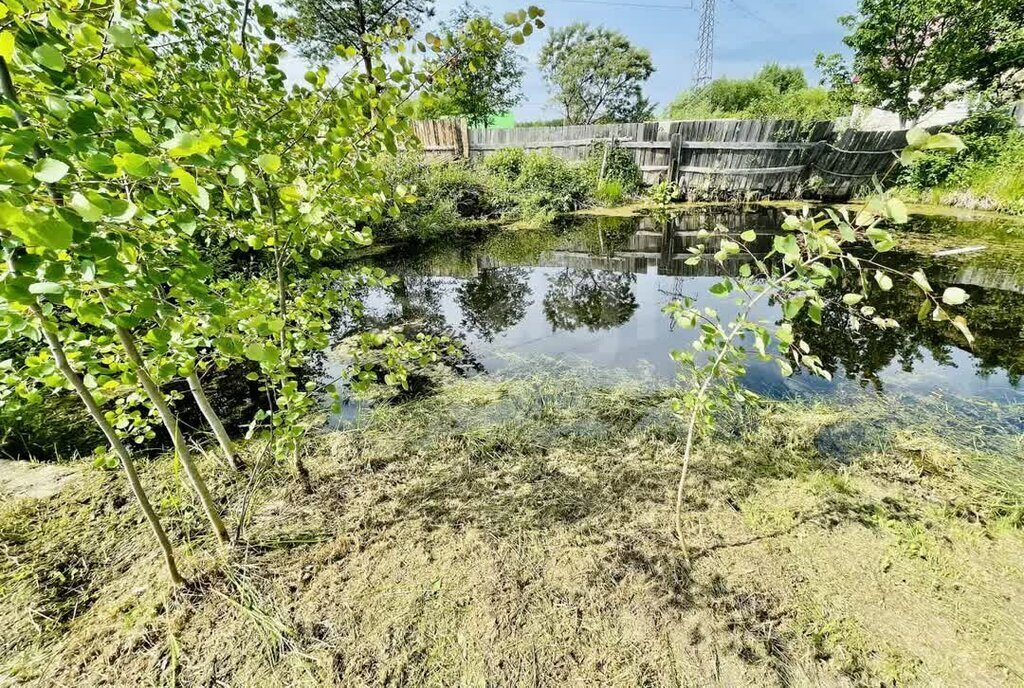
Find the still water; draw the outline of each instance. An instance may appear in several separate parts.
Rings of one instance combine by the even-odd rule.
[[[544,371],[553,366],[624,371],[671,382],[677,372],[668,352],[689,346],[694,333],[675,329],[661,308],[675,295],[686,294],[730,317],[738,308],[732,300],[713,297],[706,291],[722,272],[735,273],[742,261],[737,259],[719,267],[711,257],[717,249],[715,238],[697,238],[698,230],[723,225],[738,233],[749,228],[758,232],[755,253],[768,253],[784,211],[763,206],[733,207],[712,206],[662,218],[585,217],[547,231],[495,231],[473,240],[450,241],[386,254],[374,262],[399,277],[395,286],[368,293],[365,317],[352,327],[378,327],[409,324],[433,332],[446,332],[464,340],[477,369],[489,373]],[[963,311],[977,339],[972,348],[946,324],[917,321],[919,293],[898,287],[871,300],[881,316],[899,320],[900,330],[851,329],[843,313],[827,313],[820,328],[807,321],[796,329],[834,374],[832,383],[804,373],[784,378],[773,364],[751,362],[744,382],[750,389],[775,397],[809,394],[836,394],[853,388],[886,394],[937,395],[1018,404],[1024,399],[1024,225],[1013,221],[987,221],[916,217],[900,241],[913,249],[886,253],[884,260],[903,269],[924,268],[935,287],[960,286],[971,296]],[[707,244],[699,266],[686,265],[688,246]],[[778,305],[767,303],[754,315],[771,323],[778,319]],[[941,248],[984,245],[971,253],[934,257]]]

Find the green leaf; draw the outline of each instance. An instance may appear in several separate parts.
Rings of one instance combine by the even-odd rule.
[[[25,224],[14,225],[10,226],[11,232],[29,246],[39,246],[56,250],[62,250],[67,248],[71,245],[73,236],[73,229],[68,223],[57,217],[51,217],[41,221],[31,221]]]
[[[69,206],[87,222],[92,223],[98,222],[103,217],[103,210],[95,205],[79,192],[75,192],[72,197]]]
[[[914,127],[907,132],[906,137],[908,145],[912,148],[919,148],[925,144],[929,140],[930,136],[929,132],[925,129],[920,127]]]
[[[66,66],[63,55],[54,46],[44,43],[32,51],[32,56],[35,62],[52,71],[59,72],[63,72]]]
[[[926,142],[921,147],[922,150],[941,150],[955,152],[966,149],[966,146],[960,137],[950,133],[943,132],[930,136]]]
[[[892,198],[887,201],[886,205],[889,216],[892,220],[894,222],[898,224],[904,224],[909,221],[909,216],[907,208],[903,201],[897,198]]]
[[[248,177],[246,168],[242,165],[235,164],[231,169],[228,176],[228,183],[234,186],[240,186],[245,184]]]
[[[881,289],[883,291],[887,291],[891,290],[893,286],[893,282],[890,276],[881,271],[875,271],[874,275],[874,279]]]
[[[25,184],[31,182],[33,175],[32,171],[20,161],[11,159],[0,162],[0,178],[18,184]]]
[[[798,260],[800,255],[798,243],[794,235],[775,235],[773,242],[773,248],[776,252],[780,253],[789,261],[793,261]]]
[[[44,158],[35,165],[33,175],[36,179],[42,182],[52,184],[60,181],[66,175],[69,170],[69,166],[64,162],[54,158]]]
[[[931,311],[932,304],[931,300],[926,298],[922,302],[919,308],[917,316],[919,322],[924,322],[928,317]]]
[[[13,33],[7,30],[0,32],[0,57],[8,61],[13,60],[15,49],[15,37]]]
[[[264,345],[257,343],[251,343],[246,346],[244,351],[246,358],[257,362],[261,362],[267,357],[267,351]]]
[[[789,319],[795,318],[799,313],[803,307],[806,301],[806,297],[799,296],[789,299],[784,303],[783,310],[784,316]]]
[[[930,293],[932,290],[931,286],[922,270],[918,269],[911,276],[914,282],[926,293]]]
[[[57,283],[48,281],[46,282],[38,282],[30,285],[28,289],[31,294],[55,294],[64,292],[63,286]]]
[[[120,48],[131,48],[135,43],[136,39],[130,28],[120,24],[112,24],[108,30],[109,37],[114,46]]]
[[[265,153],[258,156],[257,161],[258,166],[267,174],[271,175],[277,172],[281,166],[281,157],[275,154]]]
[[[858,293],[845,293],[842,298],[844,304],[851,306],[856,304],[863,300],[863,295]]]
[[[956,287],[949,287],[944,290],[942,297],[943,302],[948,305],[960,305],[964,303],[968,300],[969,296],[963,289]]]
[[[83,162],[84,167],[89,170],[98,174],[110,176],[117,174],[117,166],[109,155],[102,153],[94,153],[86,158]]]
[[[710,293],[716,296],[723,296],[729,294],[732,290],[732,284],[727,280],[713,284],[709,289]]]
[[[150,175],[153,171],[152,165],[147,157],[133,152],[128,152],[117,156],[115,160],[120,167],[131,176],[138,178],[142,178]]]
[[[751,242],[755,240],[757,236],[755,230],[747,230],[742,232],[740,236],[743,241],[747,242]]]
[[[905,166],[910,165],[917,161],[926,158],[926,154],[921,151],[916,149],[907,148],[900,152],[900,163]]]
[[[154,8],[147,12],[144,18],[147,25],[156,32],[159,33],[171,30],[173,27],[173,22],[170,14],[165,8]]]

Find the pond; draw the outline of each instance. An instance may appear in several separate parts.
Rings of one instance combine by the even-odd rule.
[[[450,333],[464,341],[479,370],[492,374],[542,372],[553,367],[620,371],[669,383],[677,373],[668,352],[689,346],[694,333],[675,329],[661,309],[674,295],[687,294],[729,316],[738,309],[733,301],[709,296],[707,289],[721,272],[735,273],[742,261],[738,257],[721,267],[714,262],[715,239],[698,238],[697,231],[723,225],[736,232],[754,228],[758,235],[754,253],[768,253],[786,211],[768,206],[705,206],[657,220],[650,217],[580,217],[547,231],[504,230],[488,233],[475,240],[450,241],[391,252],[372,261],[399,277],[395,285],[368,293],[366,314],[351,327],[380,327],[413,323],[429,331]],[[897,288],[871,301],[882,317],[894,317],[903,325],[899,330],[851,329],[844,314],[828,312],[821,328],[807,322],[797,330],[834,374],[831,383],[806,373],[783,378],[774,364],[751,362],[744,383],[756,392],[773,397],[843,394],[850,391],[981,400],[1015,405],[1024,400],[1024,225],[1011,220],[960,220],[948,217],[915,217],[901,239],[910,249],[886,253],[883,259],[900,268],[924,267],[934,286],[960,286],[971,296],[963,311],[977,339],[973,349],[946,324],[918,321],[919,292]],[[687,248],[702,242],[708,246],[698,265],[686,265]],[[984,246],[983,250],[937,256],[931,254],[956,246]],[[755,315],[773,321],[779,305],[766,303]]]

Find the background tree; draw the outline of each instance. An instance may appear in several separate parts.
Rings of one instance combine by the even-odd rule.
[[[464,45],[458,46],[461,54],[456,64],[435,80],[434,87],[421,98],[419,115],[427,119],[448,116],[465,116],[471,126],[486,126],[491,116],[508,111],[522,100],[523,61],[512,43],[497,44],[463,40]],[[457,8],[441,27],[444,34],[456,35],[471,22],[490,19],[487,13],[467,2]]]
[[[848,114],[849,100],[823,88],[809,88],[803,70],[798,67],[786,67],[769,62],[750,79],[719,78],[701,88],[684,91],[667,107],[666,114],[671,119],[732,118],[765,118],[769,117],[806,120],[819,119],[832,119],[843,114]]]
[[[1024,84],[1018,77],[1024,66],[1024,31],[1021,24],[1024,13],[1018,0],[860,0],[857,14],[842,17],[839,22],[850,31],[843,42],[854,50],[852,71],[859,81],[865,102],[898,113],[904,124],[969,93],[984,93],[990,100],[1001,102],[1019,95]]]
[[[434,13],[433,0],[285,0],[284,5],[295,14],[285,25],[285,33],[296,45],[300,54],[307,59],[321,64],[335,58],[337,46],[352,46],[357,48],[366,77],[373,82],[374,57],[370,41],[380,40],[379,31],[385,27],[397,25],[403,17],[415,29]]]
[[[650,117],[651,106],[642,93],[643,84],[655,71],[649,52],[635,46],[621,33],[600,27],[594,28],[585,23],[576,23],[552,33],[540,52],[539,65],[555,100],[563,110],[565,124],[589,124],[601,121],[639,121]]]

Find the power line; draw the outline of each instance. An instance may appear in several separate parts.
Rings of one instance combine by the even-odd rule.
[[[773,29],[777,29],[774,24],[765,19],[761,16],[742,5],[736,0],[729,0],[731,4],[743,13],[749,16],[767,26]]]

